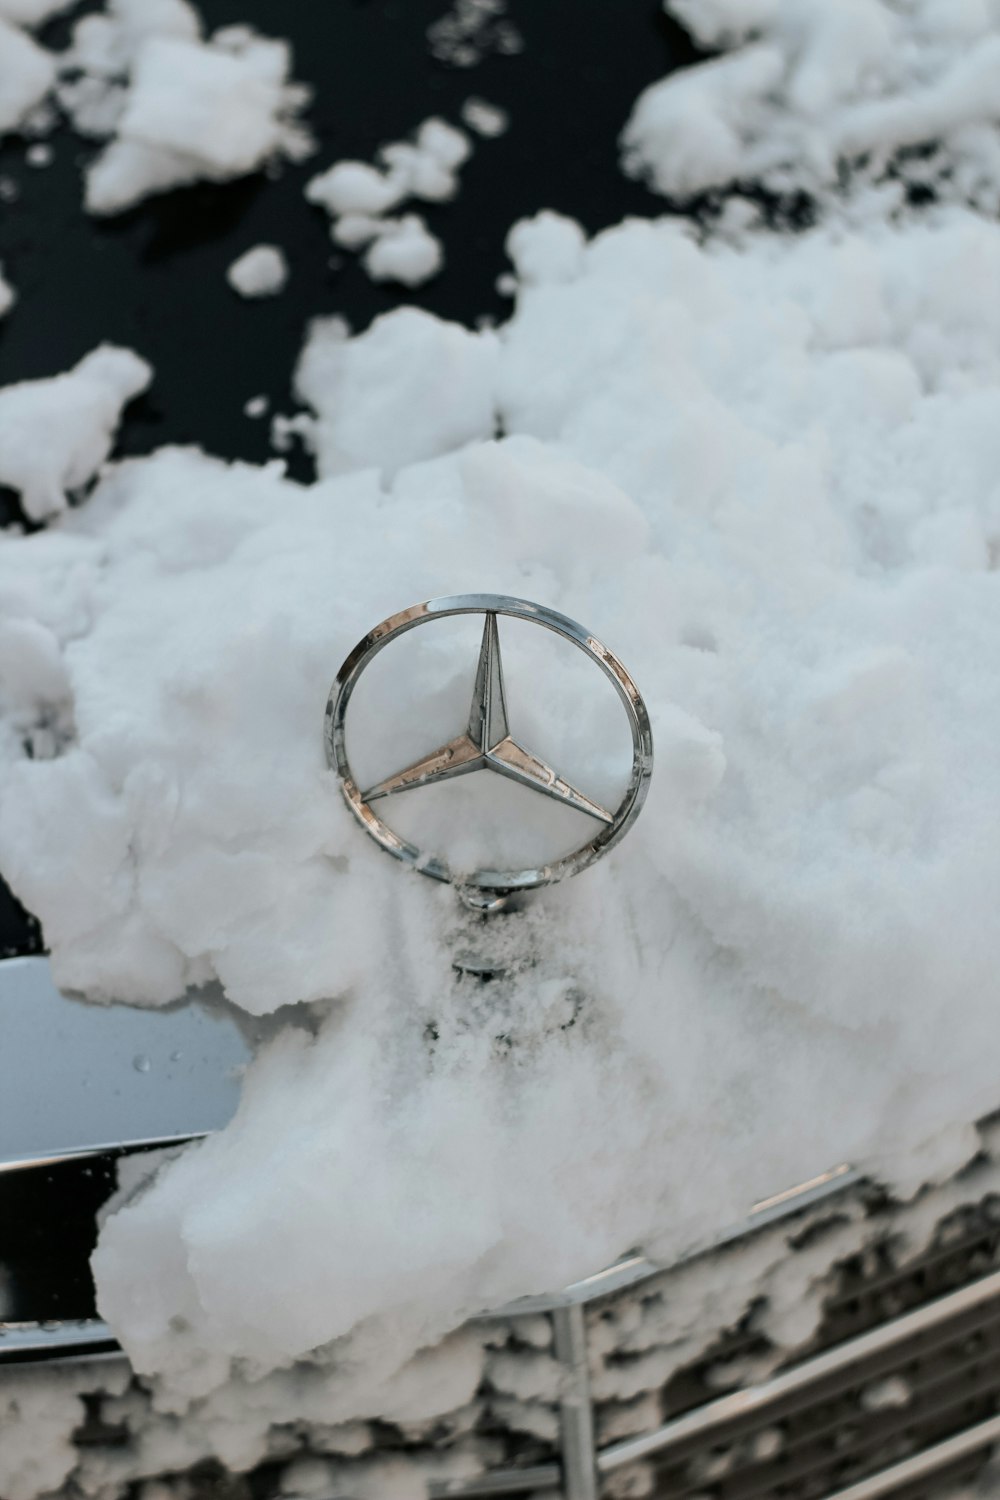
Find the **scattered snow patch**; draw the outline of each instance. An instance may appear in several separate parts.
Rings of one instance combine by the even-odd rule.
[[[353,251],[369,247],[362,264],[374,280],[394,280],[413,287],[440,270],[444,258],[440,241],[430,233],[422,217],[412,214],[392,219],[383,216],[410,197],[438,203],[452,198],[458,190],[457,173],[472,149],[468,135],[438,117],[430,117],[416,130],[414,140],[388,143],[379,150],[379,165],[342,159],[311,180],[305,189],[307,200],[325,208],[332,216],[331,236],[336,244]]]

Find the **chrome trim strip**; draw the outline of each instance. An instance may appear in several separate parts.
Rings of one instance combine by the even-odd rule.
[[[562,1292],[525,1297],[478,1315],[474,1322],[536,1315],[587,1303],[669,1271],[674,1267],[655,1264],[640,1256],[631,1256],[604,1270],[567,1287]],[[845,1165],[764,1202],[744,1220],[724,1231],[709,1243],[680,1258],[674,1265],[682,1264],[837,1195],[860,1180],[860,1174]],[[92,1336],[115,1344],[109,1328],[99,1320],[79,1323],[16,1326],[36,1329],[36,1343],[15,1345],[10,1338],[11,1325],[0,1324],[0,1365],[13,1355],[15,1348],[37,1350],[39,1359],[70,1356],[79,1340],[75,1328],[90,1327],[97,1331]],[[54,1163],[123,1148],[111,1146],[84,1148],[72,1156],[65,1154],[32,1162],[0,1163],[0,1172]],[[136,1149],[165,1147],[205,1137],[198,1135],[135,1143]],[[64,1327],[71,1331],[65,1342],[60,1333]]]
[[[431,1481],[427,1487],[431,1500],[461,1500],[465,1497],[487,1497],[495,1495],[554,1488],[561,1484],[561,1472],[558,1464],[547,1464],[529,1468],[496,1470],[469,1481]]]
[[[590,1389],[587,1333],[583,1306],[577,1305],[555,1309],[552,1316],[555,1355],[563,1370],[560,1395],[560,1431],[564,1500],[597,1500],[597,1473],[595,1465],[595,1448],[594,1415]]]
[[[848,1487],[829,1494],[824,1500],[879,1500],[905,1484],[925,1478],[947,1465],[999,1440],[1000,1436],[1000,1415],[989,1419],[950,1438]]]
[[[42,1169],[70,1161],[82,1160],[104,1155],[118,1155],[155,1149],[161,1149],[188,1144],[193,1141],[206,1138],[212,1132],[198,1131],[198,1132],[159,1137],[141,1138],[73,1148],[57,1153],[35,1157],[11,1158],[0,1162],[0,1174],[31,1169]]]
[[[1000,1271],[843,1343],[756,1386],[739,1390],[688,1412],[652,1432],[625,1440],[601,1450],[597,1456],[598,1471],[605,1473],[705,1433],[729,1421],[765,1410],[779,1399],[809,1387],[814,1382],[837,1373],[860,1361],[930,1330],[954,1316],[973,1310],[1000,1295]]]
[[[0,1365],[9,1360],[31,1361],[28,1356],[36,1355],[41,1359],[73,1357],[85,1349],[85,1357],[104,1357],[124,1358],[123,1354],[109,1326],[100,1318],[67,1322],[38,1324],[26,1323],[0,1323]]]
[[[797,1187],[787,1190],[761,1202],[747,1216],[702,1245],[693,1248],[669,1264],[656,1264],[639,1255],[633,1255],[556,1293],[527,1296],[480,1314],[478,1319],[507,1318],[554,1311],[561,1307],[586,1303],[634,1285],[682,1265],[843,1193],[863,1180],[861,1172],[844,1163]]]

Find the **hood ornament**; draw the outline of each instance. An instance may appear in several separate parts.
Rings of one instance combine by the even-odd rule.
[[[357,820],[382,848],[426,876],[455,885],[465,902],[481,910],[500,910],[513,894],[550,884],[580,872],[619,842],[641,811],[652,771],[653,749],[648,712],[637,688],[618,658],[576,622],[543,606],[504,595],[472,594],[432,599],[388,617],[363,638],[345,660],[331,688],[325,712],[325,741],[328,764],[338,772],[346,802]],[[515,738],[508,722],[497,616],[507,616],[535,623],[574,643],[610,678],[624,707],[632,735],[633,759],[627,787],[618,807],[611,811],[571,784]],[[362,792],[347,761],[345,723],[350,697],[360,677],[375,655],[401,634],[433,620],[463,614],[483,614],[485,620],[467,728],[416,761]],[[373,810],[374,805],[412,789],[482,770],[500,774],[593,819],[599,827],[592,839],[576,850],[543,866],[511,870],[478,869],[470,873],[453,873],[444,859],[425,853],[396,834]]]

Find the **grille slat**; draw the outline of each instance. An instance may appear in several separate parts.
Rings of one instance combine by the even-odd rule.
[[[809,1343],[757,1384],[699,1401],[697,1393],[711,1390],[714,1367],[741,1359],[775,1361],[778,1352],[766,1340],[766,1302],[752,1303],[735,1329],[719,1331],[698,1361],[675,1373],[659,1393],[666,1422],[657,1432],[611,1445],[598,1457],[601,1471],[612,1477],[617,1466],[640,1461],[652,1472],[654,1496],[669,1500],[818,1500],[853,1493],[877,1475],[893,1472],[892,1488],[871,1492],[925,1498],[937,1493],[937,1473],[975,1473],[984,1458],[959,1442],[972,1429],[988,1432],[1000,1406],[1000,1273],[996,1269],[1000,1236],[994,1195],[987,1205],[973,1205],[943,1218],[929,1248],[899,1265],[892,1259],[907,1242],[896,1223],[888,1223],[883,1241],[833,1267],[818,1329]],[[665,1305],[671,1291],[667,1279],[657,1290]],[[918,1461],[933,1450],[926,1474]],[[607,1367],[618,1362],[612,1350]]]

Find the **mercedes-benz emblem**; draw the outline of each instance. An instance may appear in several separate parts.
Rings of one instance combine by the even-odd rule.
[[[653,751],[648,711],[635,684],[617,657],[575,621],[543,606],[504,595],[472,594],[432,599],[388,617],[366,635],[344,661],[331,688],[325,711],[325,741],[328,764],[339,774],[346,803],[359,822],[383,849],[428,877],[454,884],[468,902],[484,908],[501,905],[509,895],[549,884],[580,872],[616,844],[636,819],[644,801],[652,771]],[[507,616],[535,623],[572,642],[592,660],[612,682],[625,709],[631,731],[633,755],[627,788],[616,809],[610,810],[578,789],[516,739],[508,722],[497,617]],[[362,791],[354,778],[346,752],[345,725],[349,701],[360,677],[375,656],[401,634],[431,621],[463,614],[482,614],[485,618],[468,724],[460,733],[396,773]],[[591,841],[547,865],[513,870],[481,868],[468,873],[452,872],[444,859],[424,852],[395,833],[373,810],[373,805],[410,790],[482,770],[498,773],[591,818],[599,827]]]

